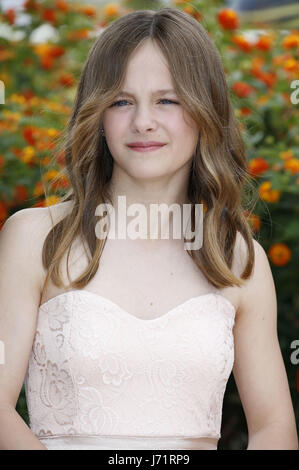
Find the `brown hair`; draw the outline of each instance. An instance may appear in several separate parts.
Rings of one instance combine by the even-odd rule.
[[[252,181],[248,171],[241,131],[230,101],[229,92],[219,53],[208,33],[196,19],[179,9],[169,7],[158,10],[138,10],[120,17],[103,30],[91,47],[79,81],[74,107],[67,127],[64,145],[67,175],[70,182],[70,189],[61,201],[72,201],[72,210],[50,230],[43,245],[43,265],[47,270],[46,283],[50,277],[55,285],[66,287],[61,279],[59,267],[63,256],[68,249],[68,259],[73,241],[78,235],[87,243],[90,253],[87,267],[81,275],[70,283],[71,287],[82,289],[96,273],[105,241],[96,237],[95,228],[96,222],[95,209],[99,203],[112,203],[108,185],[113,169],[113,159],[105,140],[100,131],[103,111],[111,105],[122,87],[128,62],[132,53],[145,40],[155,41],[168,61],[178,96],[200,129],[200,135],[193,159],[188,185],[188,197],[192,204],[204,203],[205,208],[203,234],[203,245],[200,249],[187,252],[211,283],[218,288],[233,285],[241,285],[251,274],[254,262],[253,231],[244,213],[243,200],[243,189]],[[239,230],[247,246],[247,261],[240,280],[232,272],[233,251]]]

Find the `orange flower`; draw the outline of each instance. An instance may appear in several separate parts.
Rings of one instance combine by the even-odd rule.
[[[24,4],[24,9],[30,11],[38,11],[40,7],[39,3],[35,0],[26,0]]]
[[[269,101],[269,96],[261,95],[257,98],[256,102],[257,104],[262,106],[263,105]]]
[[[96,14],[96,9],[92,6],[82,6],[79,11],[87,16],[94,17]]]
[[[244,116],[248,115],[252,113],[251,109],[247,107],[243,107],[239,110],[241,111],[241,115],[245,115]]]
[[[69,6],[65,0],[56,0],[55,3],[56,8],[61,11],[66,12],[69,10]]]
[[[298,68],[298,62],[293,58],[288,58],[283,64],[283,68],[288,71],[296,71]]]
[[[8,215],[8,213],[6,205],[1,201],[0,202],[0,223],[4,222]]]
[[[50,45],[50,47],[48,51],[47,55],[54,58],[59,57],[65,54],[65,48],[59,45]]]
[[[292,150],[286,150],[288,151],[284,151],[279,153],[279,157],[284,160],[288,160],[289,159],[294,158],[294,154]]]
[[[249,169],[252,176],[258,176],[265,172],[269,167],[269,163],[263,158],[254,158],[252,159],[251,159],[248,166],[249,166]]]
[[[38,197],[44,194],[44,190],[43,185],[41,181],[39,181],[35,186],[33,191],[33,195],[36,197]]]
[[[259,190],[259,194],[261,198],[267,202],[274,203],[278,202],[279,199],[282,191],[273,189],[270,181],[265,181],[260,185]]]
[[[44,180],[49,181],[53,179],[58,175],[58,171],[53,169],[48,171],[43,175]]]
[[[108,3],[110,4],[106,4],[103,8],[103,12],[106,17],[112,17],[117,16],[120,12],[120,8],[119,4],[115,3]]]
[[[282,243],[276,243],[269,248],[268,254],[273,264],[277,266],[283,266],[287,264],[290,261],[291,257],[291,251],[286,244]]]
[[[287,159],[284,164],[284,168],[288,170],[293,174],[295,174],[299,172],[299,159],[295,158],[289,158],[291,159]]]
[[[13,202],[17,204],[20,203],[22,203],[28,199],[28,189],[23,185],[17,185],[14,190],[14,195]]]
[[[12,59],[15,57],[15,52],[11,50],[6,49],[4,46],[0,46],[0,61],[4,61],[3,62],[7,60]]]
[[[8,22],[12,25],[14,24],[16,15],[15,14],[15,10],[11,8],[12,9],[8,9],[4,14],[3,12],[3,17],[6,18]]]
[[[245,209],[244,214],[245,216],[248,220],[254,232],[258,232],[259,231],[261,226],[261,222],[260,217],[256,214],[251,214],[246,210]]]
[[[44,20],[49,22],[52,23],[56,23],[57,19],[55,10],[51,8],[46,8],[42,10],[41,15]]]
[[[239,19],[237,14],[235,10],[227,8],[226,8],[219,10],[217,17],[219,23],[224,29],[231,30],[237,29],[239,26]]]
[[[65,52],[65,50],[62,46],[45,43],[35,46],[34,49],[35,53],[40,57],[49,57],[54,58],[62,56]]]
[[[57,161],[59,165],[64,166],[65,166],[65,153],[64,151],[60,151],[57,156]]]
[[[232,89],[238,97],[242,98],[244,97],[248,97],[254,90],[250,85],[246,83],[241,81],[238,81],[233,84]]]
[[[4,158],[1,154],[0,157],[0,173],[3,168],[5,163],[5,162]]]
[[[245,52],[248,52],[252,50],[253,46],[253,45],[248,42],[246,38],[242,35],[234,35],[232,39],[233,42],[238,46]]]
[[[27,127],[23,129],[23,136],[26,141],[28,145],[32,146],[35,144],[34,129],[33,127]]]
[[[279,54],[272,58],[272,64],[275,66],[281,66],[285,61],[287,59],[291,57],[290,54],[286,53],[284,54]]]
[[[74,76],[70,73],[64,72],[66,73],[61,74],[59,78],[59,83],[64,86],[68,87],[72,87],[74,85],[75,81]]]
[[[282,47],[286,48],[284,49],[289,49],[295,47],[299,47],[299,35],[297,34],[290,34],[285,37],[282,42]]]
[[[53,58],[49,56],[46,56],[41,58],[40,63],[43,69],[48,70],[52,68],[53,66]]]
[[[87,29],[78,29],[80,30],[72,31],[68,32],[67,37],[68,40],[78,40],[88,38],[89,30]]]
[[[251,69],[251,73],[265,83],[268,88],[272,87],[275,83],[276,79],[276,74],[273,70],[273,72],[265,72],[263,71],[259,68],[256,67]]]
[[[51,186],[53,190],[60,189],[60,188],[64,189],[68,188],[70,184],[68,179],[65,175],[61,174],[59,178],[59,180],[54,181]]]
[[[49,196],[46,200],[47,205],[46,203],[46,205],[50,206],[60,202],[61,198],[60,197],[55,195],[53,195]]]
[[[191,5],[185,5],[183,8],[183,10],[191,16],[198,20],[201,20],[202,18],[202,17],[201,13],[197,11],[195,7]]]
[[[261,50],[268,51],[272,48],[273,44],[273,41],[271,37],[267,35],[261,35],[255,45],[256,48]]]

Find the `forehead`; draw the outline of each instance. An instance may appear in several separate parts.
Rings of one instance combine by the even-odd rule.
[[[126,67],[122,91],[133,94],[137,87],[141,87],[145,90],[155,93],[167,91],[175,88],[167,59],[164,56],[158,45],[154,44],[150,41],[148,41],[141,45],[131,54]]]
[[[164,95],[170,93],[174,94],[176,93],[174,89],[172,88],[165,89],[151,90],[150,93],[152,96],[159,95]],[[134,97],[134,91],[124,89],[120,91],[119,94],[123,95],[130,96]]]

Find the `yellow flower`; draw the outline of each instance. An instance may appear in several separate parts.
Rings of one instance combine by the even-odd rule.
[[[284,160],[288,160],[289,159],[294,158],[294,154],[292,150],[286,150],[288,151],[283,151],[279,153],[279,157]]]
[[[282,191],[278,190],[272,189],[270,181],[265,181],[260,185],[259,190],[259,194],[261,198],[267,202],[273,203],[278,202],[279,199]]]
[[[33,162],[35,159],[35,151],[34,147],[30,146],[25,146],[23,150],[22,157],[21,157],[24,162],[27,163]]]
[[[15,102],[20,104],[24,104],[26,101],[25,97],[21,95],[19,95],[15,93],[13,93],[10,97],[10,101]]]
[[[284,164],[285,169],[290,170],[292,174],[295,174],[299,172],[299,159],[295,158],[291,158],[287,160],[286,160]]]
[[[298,69],[298,62],[293,58],[289,58],[291,59],[287,59],[283,64],[284,69],[290,71],[294,71]]]
[[[110,17],[118,15],[120,12],[120,8],[118,4],[116,3],[108,3],[110,4],[106,4],[103,8],[103,11],[105,16]]]
[[[59,135],[60,132],[57,129],[53,128],[49,128],[47,131],[48,136],[52,137],[58,135]]]
[[[35,185],[33,193],[35,197],[38,197],[42,195],[43,193],[44,195],[44,190],[42,182],[39,181],[36,185]]]
[[[43,175],[43,179],[47,181],[49,181],[53,179],[57,176],[58,172],[58,171],[53,169],[48,171]]]
[[[46,201],[47,201],[48,206],[53,205],[60,202],[61,198],[55,195],[52,195],[48,197]]]

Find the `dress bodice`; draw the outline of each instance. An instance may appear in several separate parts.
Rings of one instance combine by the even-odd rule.
[[[74,290],[60,294],[41,305],[38,311],[36,331],[25,379],[25,389],[31,430],[48,449],[60,448],[129,449],[147,448],[156,449],[216,449],[220,435],[224,391],[234,363],[234,344],[233,329],[236,311],[232,303],[219,292],[205,294],[189,299],[161,316],[150,320],[144,320],[130,314],[109,299],[85,290]]]

